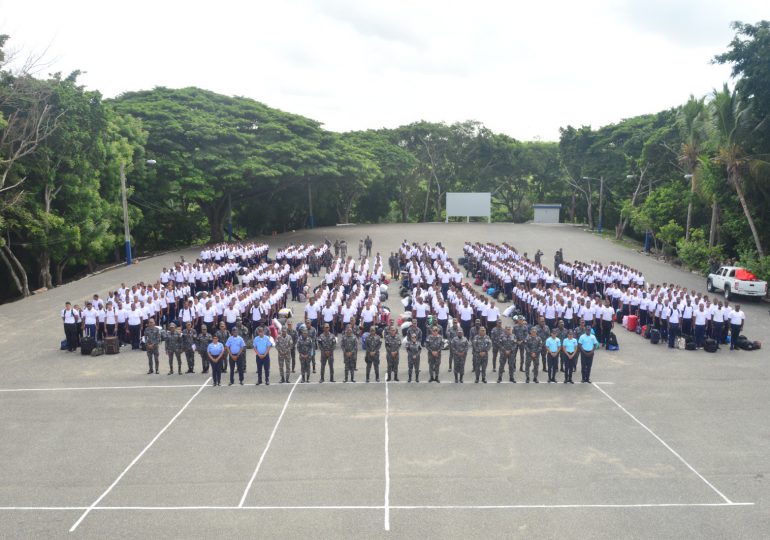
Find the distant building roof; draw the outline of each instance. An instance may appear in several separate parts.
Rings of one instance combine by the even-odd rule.
[[[548,204],[544,203],[537,203],[533,204],[534,209],[535,208],[546,209],[560,209],[562,205],[559,203]]]

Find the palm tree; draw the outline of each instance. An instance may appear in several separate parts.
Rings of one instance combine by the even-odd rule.
[[[746,136],[751,130],[752,117],[750,105],[742,106],[738,93],[730,90],[726,83],[721,91],[714,90],[710,104],[711,111],[718,142],[718,150],[714,161],[725,168],[728,182],[735,190],[752,233],[758,256],[763,257],[764,253],[757,229],[746,201],[744,185],[745,176],[748,171],[758,165],[759,160],[747,155],[745,143]]]
[[[677,115],[677,120],[684,139],[678,156],[678,161],[685,169],[690,180],[690,191],[685,232],[685,238],[689,241],[691,228],[693,208],[693,202],[695,195],[698,176],[697,172],[700,157],[703,151],[703,143],[706,133],[707,111],[704,98],[698,99],[691,95],[687,103],[682,106]]]

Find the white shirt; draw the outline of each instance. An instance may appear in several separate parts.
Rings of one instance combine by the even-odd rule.
[[[85,325],[96,325],[97,311],[92,308],[83,310],[82,315]]]
[[[730,323],[733,325],[740,325],[745,319],[745,315],[743,311],[733,311],[730,315]]]
[[[66,324],[72,324],[77,322],[77,317],[74,309],[70,308],[69,310],[65,309],[61,311],[61,316],[64,320],[63,322]]]

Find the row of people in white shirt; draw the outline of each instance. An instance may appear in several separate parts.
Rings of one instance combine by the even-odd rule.
[[[383,279],[382,261],[380,255],[376,255],[373,259],[370,271],[370,264],[369,259],[365,258],[358,262],[352,258],[345,260],[338,258],[332,262],[332,264],[324,277],[324,282],[328,288],[338,282],[345,287],[349,287],[353,283],[370,283],[379,284]]]
[[[322,328],[322,324],[328,323],[332,331],[338,333],[344,330],[344,326],[354,321],[360,321],[366,327],[379,322],[380,302],[380,289],[377,283],[372,282],[368,284],[356,283],[352,284],[347,296],[344,291],[344,287],[340,284],[330,287],[325,284],[321,285],[308,300],[304,309],[305,318],[317,329]]]
[[[211,246],[206,246],[200,253],[200,259],[205,262],[212,261],[220,263],[227,261],[237,261],[258,260],[267,256],[269,249],[269,245],[262,243],[222,243]]]

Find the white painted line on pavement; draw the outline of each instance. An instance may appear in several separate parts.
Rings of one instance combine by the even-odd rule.
[[[390,481],[389,447],[389,395],[388,384],[386,381],[385,388],[385,417],[384,421],[385,433],[385,484],[384,507],[384,529],[389,532],[390,529],[390,516],[389,503]]]
[[[656,439],[666,448],[689,469],[697,476],[727,503],[732,505],[732,501],[729,499],[703,476],[693,467],[678,453],[660,437],[632,414],[597,384],[594,382],[594,387],[603,394],[626,414],[649,433]]]
[[[147,385],[125,386],[113,386],[91,387],[66,387],[44,388],[33,388],[11,389],[0,389],[0,393],[21,392],[35,392],[58,391],[74,391],[97,390],[137,389],[158,389],[199,387],[199,384],[181,384],[177,385]]]
[[[110,492],[133,466],[136,464],[147,451],[186,409],[190,404],[201,392],[208,384],[211,378],[208,378],[199,388],[197,392],[190,398],[174,416],[156,435],[120,474],[110,486],[90,505],[73,525],[68,532],[74,532],[80,524],[85,518]]]
[[[297,378],[289,393],[279,416],[276,422],[266,445],[260,457],[256,467],[245,489],[238,505],[238,507],[243,507],[246,499],[254,481],[261,467],[265,457],[270,447],[282,419],[297,385],[301,380],[301,378]]]

